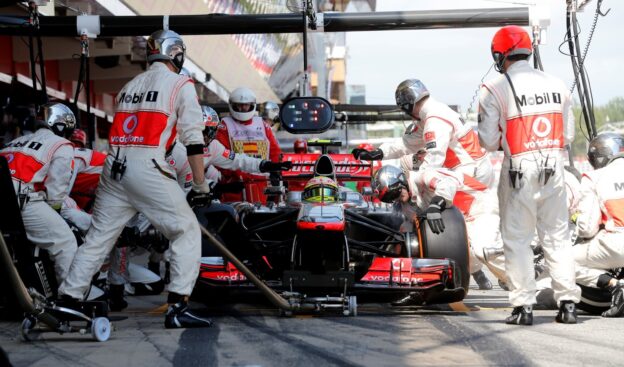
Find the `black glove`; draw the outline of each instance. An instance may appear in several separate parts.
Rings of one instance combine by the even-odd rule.
[[[434,196],[429,205],[425,213],[427,221],[433,233],[438,234],[443,232],[445,228],[442,218],[441,213],[444,209],[446,207],[446,203],[445,199],[439,196]]]
[[[193,182],[193,187],[187,195],[187,201],[191,207],[203,207],[210,204],[213,198],[212,192],[214,188],[215,184],[214,182],[207,183],[209,182],[204,181],[201,185],[197,185]]]
[[[278,162],[274,162],[266,160],[264,160],[260,163],[259,168],[260,172],[272,172],[290,170],[292,167],[292,162],[290,161]]]
[[[379,149],[371,150],[373,151],[368,151],[364,149],[357,148],[352,150],[352,154],[356,160],[382,160],[383,158],[383,151]]]
[[[198,207],[202,207],[206,206],[210,204],[213,198],[212,193],[202,193],[191,190],[187,195],[186,199],[189,204],[191,208]]]

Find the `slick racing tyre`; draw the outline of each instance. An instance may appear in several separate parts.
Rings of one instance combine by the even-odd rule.
[[[610,307],[611,303],[611,294],[609,291],[602,289],[584,286],[579,284],[581,291],[581,299],[578,304],[578,308],[588,313],[593,314],[600,315]]]
[[[448,258],[455,261],[457,274],[453,275],[457,277],[456,284],[461,285],[467,294],[470,280],[469,267],[469,248],[465,223],[463,215],[454,205],[442,211],[442,217],[445,227],[444,233],[436,234],[432,232],[425,218],[420,218],[418,223],[420,234],[422,241],[420,248],[422,258]]]

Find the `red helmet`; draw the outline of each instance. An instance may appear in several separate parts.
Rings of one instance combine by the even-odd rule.
[[[367,151],[371,151],[375,149],[373,145],[369,143],[362,143],[357,146],[357,149],[363,149]]]
[[[523,28],[513,25],[503,27],[497,31],[492,40],[491,47],[491,52],[495,62],[497,71],[501,72],[503,64],[507,57],[515,55],[525,55],[530,56],[532,53],[532,43],[529,35]]]
[[[294,149],[294,153],[299,154],[303,154],[307,153],[307,141],[303,139],[298,139],[294,141],[294,146],[293,144]]]
[[[74,129],[74,130],[69,140],[76,146],[84,148],[86,145],[87,139],[87,135],[85,131],[80,129]]]

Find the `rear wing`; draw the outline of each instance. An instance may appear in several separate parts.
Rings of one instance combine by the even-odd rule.
[[[357,160],[350,154],[329,154],[333,161],[335,168],[336,177],[340,183],[344,181],[352,181],[371,182],[373,171],[373,163],[368,161]],[[291,170],[282,172],[283,179],[287,181],[308,180],[314,176],[314,167],[315,163],[321,154],[317,153],[296,154],[291,153],[282,155],[282,160],[294,162]]]

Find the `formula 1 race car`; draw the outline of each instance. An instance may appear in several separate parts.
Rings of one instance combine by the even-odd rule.
[[[356,298],[374,302],[391,302],[410,296],[411,304],[450,303],[463,300],[469,287],[468,248],[464,218],[454,206],[442,212],[447,229],[442,234],[433,234],[423,218],[416,219],[413,232],[403,232],[404,217],[386,206],[372,203],[370,185],[374,169],[371,163],[355,160],[350,154],[286,154],[282,158],[293,162],[293,170],[284,173],[285,187],[270,187],[266,193],[285,197],[281,203],[269,205],[242,203],[215,206],[197,213],[201,224],[209,227],[217,240],[225,245],[235,258],[224,258],[206,243],[195,294],[220,294],[250,290],[261,281],[293,306],[291,310],[317,310],[337,308],[348,314],[356,314]],[[283,109],[304,118],[298,121],[299,128],[309,133],[314,123],[305,124],[306,108],[309,116],[318,116],[319,110],[332,111],[329,103],[319,98],[297,98],[286,103]],[[340,183],[336,193],[321,185],[313,201],[300,190],[308,180],[322,177]],[[346,187],[355,182],[357,186],[364,183],[363,194]],[[317,143],[325,152],[328,145],[336,145],[340,142]],[[282,116],[282,121],[293,128],[292,119]],[[244,273],[238,264],[248,269]]]

